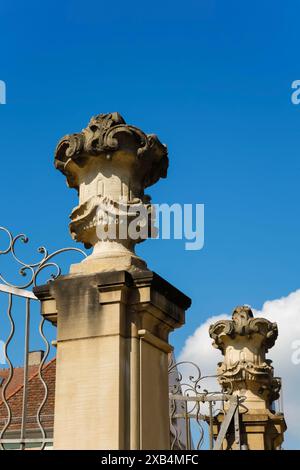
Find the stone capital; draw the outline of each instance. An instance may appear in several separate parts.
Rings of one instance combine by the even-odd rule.
[[[192,300],[157,274],[148,270],[130,271],[115,271],[83,275],[69,275],[63,276],[48,284],[34,288],[34,292],[41,302],[42,315],[56,326],[61,323],[58,333],[58,341],[66,336],[64,332],[66,328],[68,338],[84,337],[90,333],[84,331],[83,325],[88,325],[88,331],[93,330],[93,335],[102,335],[103,325],[104,307],[119,305],[117,333],[125,336],[141,336],[138,332],[144,330],[154,335],[159,339],[167,342],[169,333],[185,323],[185,312],[191,305]],[[107,316],[108,322],[105,332],[110,331],[113,324],[109,325],[109,316]],[[86,310],[87,300],[90,308]],[[127,325],[131,325],[129,331]]]

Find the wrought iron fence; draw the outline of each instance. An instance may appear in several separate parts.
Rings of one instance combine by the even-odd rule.
[[[85,251],[73,247],[60,249],[50,254],[44,246],[38,248],[38,252],[43,258],[33,263],[24,262],[16,253],[16,246],[19,242],[27,244],[29,240],[25,234],[19,234],[15,236],[5,227],[0,227],[0,234],[6,237],[6,248],[0,250],[0,333],[3,349],[2,354],[6,363],[0,374],[0,450],[35,448],[41,450],[52,444],[53,420],[54,403],[48,404],[49,398],[49,371],[54,360],[48,362],[51,345],[44,331],[45,321],[38,311],[36,316],[33,320],[34,304],[39,304],[38,300],[32,292],[32,288],[37,285],[38,276],[47,269],[51,270],[50,282],[61,275],[61,269],[55,260],[58,255],[68,252],[77,252],[86,257]],[[23,326],[22,331],[24,347],[22,357],[23,364],[20,368],[16,368],[13,363],[10,348],[19,325]],[[9,281],[2,273],[2,261],[5,256],[11,256],[10,260],[19,267],[19,273],[26,281],[14,283]],[[31,336],[37,337],[37,332],[44,346],[40,362],[33,367],[29,361]],[[4,340],[4,323],[3,312],[8,322],[7,334]],[[32,336],[32,327],[36,329]],[[20,334],[16,339],[20,342]],[[20,345],[14,349],[20,350]],[[17,321],[14,315],[18,316]]]
[[[183,362],[175,363],[172,357],[169,366],[169,403],[171,450],[199,450],[204,449],[217,450],[221,450],[229,429],[233,428],[234,442],[233,448],[237,450],[241,450],[240,423],[240,408],[245,398],[233,395],[229,393],[222,393],[221,391],[211,392],[203,388],[202,384],[208,379],[212,379],[219,376],[202,376],[199,367],[195,364],[191,362]],[[181,369],[185,369],[184,374]]]

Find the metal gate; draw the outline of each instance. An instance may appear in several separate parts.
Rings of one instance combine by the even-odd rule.
[[[195,364],[191,362],[181,362],[177,363],[171,358],[169,369],[169,388],[170,444],[171,450],[199,450],[203,449],[218,450],[222,450],[226,438],[229,430],[233,430],[234,440],[232,448],[235,450],[241,450],[240,421],[240,411],[244,398],[219,391],[213,392],[203,389],[202,384],[204,380],[220,377],[218,376],[202,376],[199,367]],[[185,369],[185,374],[181,373],[181,368]]]
[[[42,450],[52,446],[53,436],[53,425],[49,427],[49,423],[53,422],[54,405],[53,400],[49,406],[49,385],[47,377],[55,359],[55,351],[51,362],[49,355],[52,347],[45,333],[45,321],[39,311],[39,302],[31,290],[37,283],[37,278],[44,272],[51,270],[50,282],[58,277],[61,273],[61,269],[54,259],[59,255],[66,252],[75,251],[86,257],[84,251],[74,247],[61,249],[49,254],[45,247],[40,247],[37,251],[42,258],[39,262],[30,263],[24,262],[16,253],[16,245],[20,243],[27,244],[29,240],[25,234],[19,234],[15,236],[6,228],[0,226],[0,235],[6,239],[6,246],[3,250],[0,244],[0,322],[1,356],[5,363],[0,372],[0,450],[17,449],[22,450],[30,448]],[[27,281],[14,283],[10,282],[2,272],[3,260],[7,260],[10,255],[8,269],[10,277],[15,274],[11,266],[18,266],[20,274]],[[30,347],[32,337],[37,344],[37,337],[43,343],[39,364],[30,365]],[[21,367],[15,367],[11,355],[16,355]],[[17,341],[16,345],[11,352],[10,348],[15,337]],[[6,332],[4,326],[6,320],[7,325]]]

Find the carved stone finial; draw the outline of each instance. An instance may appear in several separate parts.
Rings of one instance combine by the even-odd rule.
[[[263,318],[254,318],[253,312],[249,306],[243,305],[245,306],[239,306],[234,309],[232,315],[232,320],[221,320],[210,326],[209,333],[214,341],[213,345],[224,353],[224,347],[226,343],[226,337],[233,339],[238,335],[248,337],[249,339],[254,335],[259,335],[261,339],[261,346],[266,353],[274,345],[278,335],[278,331],[277,324],[269,321]]]
[[[146,134],[136,127],[127,124],[119,113],[98,114],[91,119],[87,127],[80,132],[63,137],[58,144],[55,153],[55,167],[65,175],[69,186],[78,190],[79,194],[79,204],[73,211],[71,215],[70,231],[73,238],[77,241],[83,242],[86,247],[94,247],[93,254],[78,267],[73,267],[73,272],[78,272],[89,264],[89,271],[128,268],[133,264],[146,266],[144,262],[137,257],[134,252],[135,244],[144,240],[142,236],[133,238],[128,234],[127,227],[133,219],[137,217],[139,208],[144,208],[144,219],[140,224],[147,223],[152,229],[152,221],[153,217],[150,197],[144,194],[145,188],[154,184],[160,179],[167,177],[168,161],[168,155],[166,146],[162,144],[156,136],[151,134]],[[116,238],[102,235],[105,231],[110,233],[113,225],[119,225],[115,232]],[[125,231],[120,237],[121,225],[125,216],[127,216]],[[102,209],[114,217],[103,218],[101,214]],[[101,236],[99,234],[99,207],[100,213]]]
[[[125,160],[131,156],[131,167],[140,184],[138,188],[134,187],[130,188],[138,198],[145,188],[154,184],[161,178],[166,178],[168,166],[168,156],[166,146],[161,143],[155,134],[146,134],[136,127],[127,124],[119,113],[115,112],[107,114],[100,114],[92,117],[87,127],[80,132],[63,137],[58,144],[55,153],[55,165],[67,178],[68,185],[73,188],[79,189],[81,182],[79,168],[83,169],[89,162],[90,157],[95,157],[103,160],[103,166],[105,166],[106,160],[116,159],[120,159],[123,164],[126,164]]]
[[[209,333],[213,341],[213,345],[220,350],[224,356],[223,362],[219,363],[217,371],[219,382],[224,393],[244,398],[239,406],[239,427],[233,426],[229,428],[223,443],[223,449],[240,449],[241,445],[250,450],[274,450],[280,447],[283,441],[286,424],[282,412],[276,412],[272,403],[279,398],[281,387],[281,379],[274,376],[274,371],[271,360],[266,359],[266,353],[274,344],[278,335],[277,325],[264,318],[255,318],[250,307],[243,305],[235,308],[232,314],[232,320],[221,320],[210,326]],[[222,411],[214,417],[215,427],[215,436],[219,434],[224,418],[224,412]],[[229,404],[225,402],[224,407],[225,411],[229,409]]]
[[[266,359],[266,353],[275,343],[278,333],[277,324],[269,321],[263,318],[255,318],[250,307],[246,306],[237,306],[232,313],[232,320],[221,320],[210,326],[209,333],[213,341],[214,347],[219,348],[224,356],[224,362],[219,364],[218,369],[219,381],[223,389],[230,392],[245,396],[248,404],[253,408],[270,407],[272,402],[278,398],[280,387],[280,381],[272,375],[274,371],[270,360]]]

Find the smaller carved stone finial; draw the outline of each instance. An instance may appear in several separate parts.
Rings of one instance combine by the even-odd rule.
[[[80,132],[63,137],[58,144],[55,153],[55,167],[66,176],[69,187],[74,188],[79,192],[79,204],[71,214],[70,232],[75,240],[83,243],[87,248],[94,247],[93,254],[79,265],[73,267],[72,272],[87,272],[129,268],[132,264],[145,267],[145,263],[135,255],[134,246],[149,236],[141,228],[145,226],[149,227],[149,232],[154,234],[153,227],[153,213],[149,195],[145,195],[144,190],[166,176],[169,163],[167,149],[154,134],[146,134],[136,127],[127,124],[120,114],[116,113],[100,114],[92,118],[87,127]],[[128,228],[132,221],[139,219],[139,225],[133,236]]]
[[[224,356],[224,363],[220,363],[218,369],[219,381],[223,389],[246,397],[246,401],[252,408],[271,407],[271,403],[279,396],[280,385],[279,380],[273,377],[273,368],[271,365],[271,361],[266,359],[266,353],[275,343],[278,333],[277,324],[269,321],[263,318],[255,318],[250,307],[245,305],[236,307],[232,314],[232,320],[221,320],[210,326],[209,333],[213,341],[214,347],[219,348]]]
[[[261,347],[264,348],[264,352],[267,352],[274,345],[278,335],[278,331],[277,324],[269,321],[263,318],[254,318],[253,312],[249,306],[245,305],[241,306],[237,306],[233,311],[232,316],[232,320],[221,320],[210,326],[209,333],[214,341],[213,345],[224,353],[224,346],[226,342],[226,337],[234,338],[238,335],[248,337],[249,339],[254,335],[259,335],[261,338]]]
[[[219,383],[225,393],[243,397],[243,401],[239,407],[239,415],[240,435],[237,439],[236,427],[230,428],[223,443],[223,449],[238,449],[241,444],[250,450],[275,450],[281,445],[286,425],[283,414],[275,412],[272,403],[279,398],[281,386],[281,379],[274,377],[274,371],[271,360],[266,359],[266,353],[275,343],[278,333],[277,325],[264,318],[255,318],[250,306],[244,305],[235,308],[232,314],[232,320],[221,320],[210,326],[209,331],[214,347],[219,348],[224,356],[223,362],[218,364],[217,374]],[[219,432],[225,415],[221,412],[215,416],[216,436]],[[230,406],[225,404],[225,410]]]

